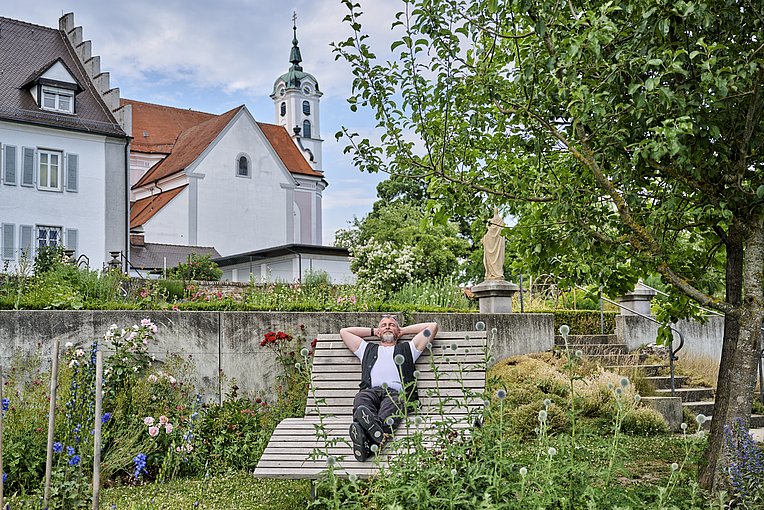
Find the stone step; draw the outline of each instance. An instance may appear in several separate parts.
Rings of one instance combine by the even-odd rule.
[[[669,370],[669,366],[661,364],[636,364],[630,365],[610,365],[605,367],[606,370],[616,373],[627,375],[638,373],[645,376],[652,376],[665,375]]]
[[[710,400],[714,398],[714,388],[709,388],[694,387],[692,388],[676,388],[676,396],[680,397],[683,402],[690,402]],[[656,396],[671,396],[671,389],[656,389]]]
[[[613,333],[608,335],[568,335],[568,345],[572,346],[577,345],[575,346],[590,344],[613,344],[617,343],[617,337]],[[564,346],[565,343],[561,335],[555,335],[555,345]]]
[[[695,415],[699,414],[703,414],[707,416],[712,415],[715,401],[713,400],[704,400],[700,401],[693,401],[683,402],[683,407],[688,409]]]
[[[624,365],[639,365],[639,356],[631,354],[586,354],[587,359],[595,363],[597,363],[603,366]]]
[[[671,389],[671,377],[668,375],[660,375],[658,376],[646,376],[644,380],[651,382],[656,389]],[[683,386],[687,381],[689,377],[674,375],[674,387],[678,389],[683,387]]]
[[[750,423],[748,429],[760,428],[764,428],[764,415],[755,415],[755,414],[751,416]],[[713,416],[709,415],[706,415],[706,420],[702,427],[705,430],[709,430],[710,426]],[[687,425],[692,425],[691,423]]]
[[[626,344],[581,344],[583,345],[571,346],[570,351],[582,351],[583,354],[588,355],[614,355],[627,354],[628,352]]]

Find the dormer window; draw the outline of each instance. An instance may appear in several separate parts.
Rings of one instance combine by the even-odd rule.
[[[48,86],[42,86],[41,99],[41,107],[44,109],[64,113],[74,113],[74,91],[56,87]]]

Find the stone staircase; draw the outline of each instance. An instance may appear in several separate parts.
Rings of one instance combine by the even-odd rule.
[[[638,353],[629,353],[626,345],[617,343],[616,335],[568,335],[568,346],[571,352],[581,351],[586,358],[599,364],[609,370],[631,378],[636,373],[643,375],[644,379],[652,384],[655,389],[655,395],[659,397],[671,397],[671,382],[668,360],[663,364],[645,364]],[[713,412],[715,388],[703,387],[686,387],[688,377],[675,375],[675,395],[681,399],[683,408],[688,410],[694,415],[703,414],[708,418],[703,427],[709,429]],[[750,428],[764,428],[764,415],[752,415]],[[555,348],[564,349],[565,345],[561,336],[555,336]]]

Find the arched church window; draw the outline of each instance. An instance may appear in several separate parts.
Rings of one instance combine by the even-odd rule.
[[[285,116],[286,114],[286,103],[284,102],[282,102],[280,106],[280,114],[281,116]]]
[[[306,120],[303,123],[302,136],[305,138],[312,138],[311,133],[311,125],[310,121]]]
[[[303,101],[302,107],[304,115],[310,115],[311,111],[310,105],[309,101]]]
[[[250,177],[250,166],[248,156],[241,154],[237,158],[237,162],[236,175],[239,177]]]

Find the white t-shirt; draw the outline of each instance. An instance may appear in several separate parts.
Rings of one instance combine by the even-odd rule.
[[[387,382],[387,386],[398,391],[402,391],[402,384],[399,371],[399,367],[395,364],[393,359],[395,346],[385,346],[379,345],[377,360],[371,370],[371,387],[380,387]],[[360,347],[353,353],[362,361],[368,341],[362,340]],[[416,349],[413,342],[408,342],[414,363],[423,352]]]

